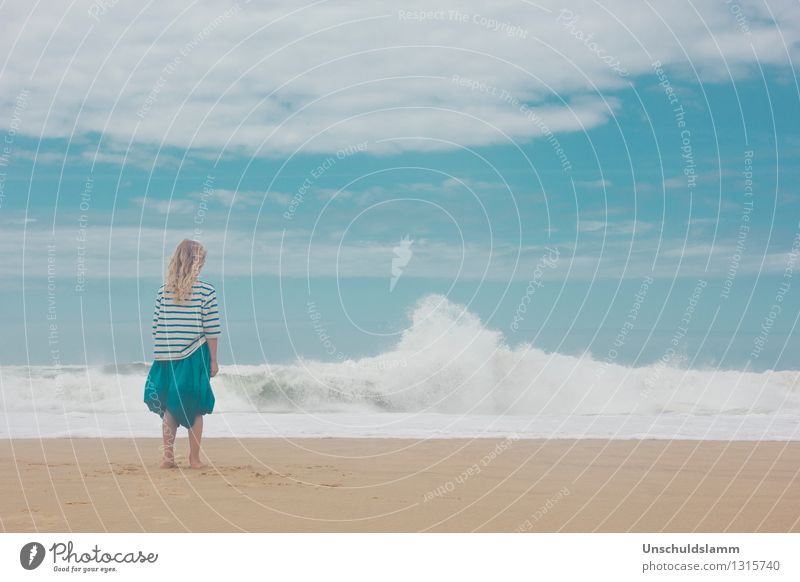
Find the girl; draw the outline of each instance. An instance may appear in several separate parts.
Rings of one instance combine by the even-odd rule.
[[[221,329],[215,287],[198,279],[206,257],[206,249],[197,241],[184,239],[176,248],[171,258],[165,284],[158,289],[153,320],[153,336],[155,341],[154,360],[145,384],[144,399],[150,410],[160,415],[163,420],[163,459],[160,466],[164,468],[175,468],[174,443],[178,426],[185,426],[189,431],[190,449],[189,464],[194,469],[205,467],[199,458],[204,415],[213,411],[215,400],[209,379],[218,373],[217,344]]]

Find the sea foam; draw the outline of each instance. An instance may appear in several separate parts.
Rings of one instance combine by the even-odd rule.
[[[587,352],[578,356],[546,352],[526,343],[510,346],[501,331],[486,327],[474,313],[440,295],[429,295],[421,299],[409,313],[409,323],[392,349],[372,357],[336,362],[323,362],[299,359],[291,364],[223,365],[212,383],[221,412],[274,412],[427,413],[465,415],[582,416],[611,415],[657,416],[663,414],[713,415],[799,414],[798,371],[751,372],[650,365],[635,367],[600,361]],[[143,383],[150,365],[142,362],[93,366],[3,366],[0,370],[1,393],[0,410],[7,412],[91,413],[100,414],[142,410]]]

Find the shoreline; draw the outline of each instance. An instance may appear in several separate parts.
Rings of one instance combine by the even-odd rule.
[[[660,443],[667,442],[694,443],[727,443],[800,445],[800,439],[767,438],[759,439],[749,438],[735,439],[676,437],[620,437],[608,438],[591,436],[587,437],[561,437],[545,438],[534,436],[499,436],[495,435],[485,436],[428,436],[419,438],[407,436],[370,436],[348,435],[322,436],[307,435],[297,436],[247,436],[223,435],[221,436],[203,437],[203,443],[214,440],[227,441],[319,441],[334,440],[357,441],[411,441],[417,443],[428,441],[504,441],[561,443],[568,442],[644,442]],[[101,436],[6,437],[0,435],[0,444],[12,442],[89,441],[95,440],[110,441],[136,441],[159,440],[152,437]],[[180,426],[179,430],[187,430]]]
[[[210,438],[347,438],[471,439],[512,438],[543,440],[601,439],[620,440],[753,441],[800,442],[800,434],[796,415],[722,415],[704,416],[681,414],[665,414],[654,416],[607,415],[599,416],[533,415],[460,415],[441,413],[389,413],[369,414],[361,412],[300,413],[296,412],[234,412],[221,410],[209,415],[203,435]],[[150,438],[160,436],[161,419],[137,402],[128,412],[70,413],[52,411],[0,413],[0,440],[11,438]]]
[[[179,469],[158,469],[161,439],[148,438],[0,439],[0,480],[4,494],[0,499],[0,518],[6,532],[128,531],[279,532],[351,531],[618,532],[799,532],[800,524],[800,441],[735,441],[638,439],[370,438],[204,438],[203,452],[208,468],[195,471],[186,467],[188,440],[182,431],[175,445]]]

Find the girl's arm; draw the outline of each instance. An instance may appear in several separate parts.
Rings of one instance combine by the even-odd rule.
[[[210,353],[210,366],[211,364],[210,376],[213,377],[217,374],[218,370],[217,354],[218,340],[221,330],[219,315],[219,308],[216,295],[216,290],[212,290],[209,297],[203,306],[203,326]]]
[[[207,337],[206,340],[208,344],[210,353],[210,376],[213,377],[217,375],[218,369],[217,355],[218,339],[217,337]]]

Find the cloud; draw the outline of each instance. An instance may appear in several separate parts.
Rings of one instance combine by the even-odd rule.
[[[740,1],[747,31],[725,2],[641,6],[631,11],[629,0],[571,2],[572,25],[560,18],[562,5],[511,0],[496,2],[441,2],[433,11],[428,3],[376,1],[349,5],[322,2],[299,8],[277,4],[175,1],[143,8],[137,3],[47,0],[4,6],[0,11],[0,51],[8,57],[0,82],[0,105],[7,113],[25,95],[17,133],[35,137],[72,139],[100,135],[105,146],[118,151],[101,153],[101,160],[119,164],[129,145],[153,148],[193,148],[200,156],[222,151],[247,156],[284,157],[299,151],[332,153],[363,142],[370,153],[474,147],[541,138],[544,126],[555,133],[581,131],[606,123],[620,106],[613,93],[627,88],[637,74],[652,77],[651,62],[659,59],[677,80],[709,82],[758,74],[757,65],[791,66],[787,57],[796,58],[800,27],[800,12],[791,1]],[[621,76],[602,55],[618,60],[629,75]],[[427,11],[431,16],[420,20],[418,11]]]
[[[78,144],[73,142],[72,146],[76,153],[69,153],[54,151],[38,151],[21,148],[13,150],[13,158],[31,161],[38,165],[59,165],[65,167],[72,165],[103,164],[135,166],[151,172],[155,167],[164,168],[180,168],[193,163],[191,158],[185,159],[174,154],[163,151],[158,151],[156,147],[150,146],[137,147],[126,150],[121,149],[121,145],[114,142],[102,142],[96,147],[88,148],[78,152],[85,143]]]
[[[79,261],[87,278],[93,280],[161,277],[172,250],[181,239],[193,236],[191,231],[150,227],[116,226],[112,229],[98,225],[87,229],[85,243],[76,240],[74,227],[32,228],[10,227],[0,230],[0,245],[7,259],[0,266],[0,280],[16,280],[20,277],[39,278],[47,276],[48,248],[52,248],[59,285],[69,290],[77,276]],[[397,240],[393,233],[382,240],[363,240],[320,234],[312,236],[307,230],[265,231],[208,229],[199,238],[209,251],[205,272],[217,281],[225,277],[276,276],[297,278],[314,277],[353,277],[388,278]],[[735,243],[716,244],[704,243],[689,244],[680,237],[665,237],[660,245],[642,244],[630,249],[630,241],[610,238],[601,247],[596,240],[569,242],[549,242],[561,252],[557,268],[549,269],[547,276],[559,280],[638,278],[650,274],[657,254],[658,273],[686,277],[725,277],[729,266],[729,259],[736,250]],[[463,280],[525,281],[545,249],[545,243],[521,246],[507,241],[496,241],[492,246],[476,243],[458,244],[417,236],[413,258],[403,276],[450,281]],[[762,251],[755,239],[739,262],[738,274],[750,274],[761,273],[782,273],[789,259],[789,248]]]
[[[353,197],[353,192],[347,190],[343,190],[331,188],[317,188],[315,191],[316,198],[319,200],[327,202],[327,201],[338,202],[349,199]]]
[[[624,214],[629,214],[632,212],[633,208],[629,206],[618,206],[614,207],[608,206],[610,207],[599,208],[591,210],[581,210],[581,216],[598,216],[602,217],[619,215]]]
[[[589,181],[576,181],[575,184],[579,186],[583,186],[597,188],[604,188],[611,187],[613,183],[609,180],[601,179]]]
[[[21,216],[17,217],[8,217],[1,221],[4,224],[15,226],[31,224],[37,222],[37,219],[32,217],[26,216]]]
[[[699,218],[690,218],[688,223],[692,226],[697,225],[701,226],[704,225],[711,225],[719,223],[719,219],[712,217],[701,217]]]
[[[181,214],[195,212],[197,209],[197,203],[191,200],[172,198],[174,199],[162,199],[151,196],[149,197],[133,197],[131,200],[148,210],[152,210],[162,215],[173,214]]]
[[[22,159],[30,161],[33,161],[38,164],[65,164],[69,162],[75,162],[80,160],[79,156],[68,156],[63,153],[56,152],[42,151],[38,152],[24,149],[16,149],[13,153],[14,159]]]
[[[277,205],[282,207],[288,205],[292,197],[288,194],[271,190],[268,194],[258,191],[238,191],[214,188],[208,192],[192,192],[183,197],[176,197],[171,199],[163,199],[152,195],[146,198],[141,196],[131,198],[132,202],[163,215],[172,214],[196,213],[211,205],[220,204],[227,208],[235,207],[252,208],[259,208],[263,202]]]
[[[258,207],[264,202],[282,205],[288,204],[292,197],[287,194],[273,191],[268,193],[257,191],[221,189],[216,187],[212,192],[208,194],[201,192],[197,192],[190,194],[191,197],[209,202],[217,201],[227,207]]]
[[[653,225],[651,223],[639,220],[623,220],[615,222],[610,222],[595,220],[579,220],[578,225],[579,232],[586,233],[598,232],[607,235],[630,235],[634,233],[641,233],[652,229]]]

